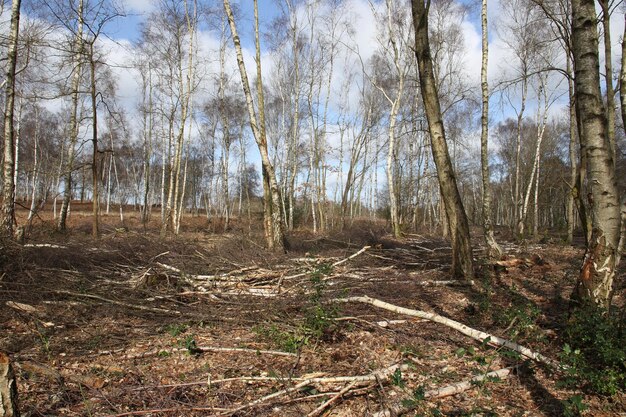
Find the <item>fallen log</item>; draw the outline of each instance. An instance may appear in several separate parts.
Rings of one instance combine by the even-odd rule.
[[[314,383],[329,382],[349,382],[356,384],[358,383],[376,381],[382,380],[387,378],[399,369],[406,369],[406,367],[399,364],[396,364],[385,368],[378,370],[366,375],[349,377],[311,378],[305,380],[295,385],[257,399],[230,410],[228,412],[218,415],[222,416],[235,414],[243,410],[260,404],[272,399],[291,393]]]
[[[472,388],[481,382],[491,379],[503,379],[508,377],[516,367],[508,367],[477,376],[470,379],[446,386],[429,390],[424,393],[424,399],[435,399],[455,395],[466,391]],[[374,415],[374,417],[390,417],[397,416],[411,412],[416,407],[418,403],[411,401],[392,405]]]
[[[366,296],[356,296],[334,300],[338,302],[359,302],[371,305],[401,314],[421,318],[441,324],[463,333],[467,336],[486,344],[497,347],[505,347],[518,353],[527,358],[554,368],[558,368],[558,362],[551,359],[526,347],[516,343],[482,331],[471,328],[459,322],[434,313],[430,313],[418,310],[410,309],[398,306],[376,299]]]

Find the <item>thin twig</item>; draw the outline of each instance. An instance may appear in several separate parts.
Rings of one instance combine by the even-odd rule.
[[[94,299],[105,302],[129,308],[158,313],[175,314],[180,316],[181,312],[174,310],[165,309],[148,307],[137,304],[132,304],[109,299],[99,296],[91,294],[84,294],[63,290],[53,290],[52,292],[59,294],[63,294],[73,296]]]
[[[278,356],[284,356],[295,357],[297,354],[286,352],[265,350],[261,350],[246,348],[232,348],[220,347],[200,346],[192,348],[196,352],[216,352],[239,353],[264,354]],[[158,356],[161,352],[174,353],[186,352],[190,350],[186,348],[175,348],[167,350],[165,349],[159,350],[157,349],[141,353],[122,356],[120,359],[125,359],[129,360],[134,359],[138,359],[153,356]]]
[[[338,401],[343,395],[349,391],[356,385],[360,382],[358,381],[353,381],[347,385],[341,390],[336,394],[328,400],[323,403],[314,410],[306,415],[309,417],[315,417],[322,413],[325,410],[334,403]]]

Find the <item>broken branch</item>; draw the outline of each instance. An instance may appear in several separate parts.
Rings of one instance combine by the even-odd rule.
[[[267,401],[287,394],[298,390],[313,383],[330,382],[352,382],[357,383],[375,381],[385,379],[395,372],[398,369],[402,369],[407,367],[396,364],[389,367],[375,371],[367,375],[347,377],[315,378],[309,378],[295,385],[257,399],[248,403],[244,404],[221,415],[231,415],[245,409],[250,408]]]
[[[517,352],[525,357],[552,367],[559,367],[557,362],[539,353],[533,351],[528,348],[513,342],[485,332],[471,328],[459,322],[434,313],[430,313],[418,310],[410,309],[398,306],[376,299],[366,296],[356,296],[334,300],[340,302],[359,302],[371,305],[401,314],[421,318],[444,325],[460,332],[474,339],[492,346],[501,346]]]
[[[470,389],[477,384],[486,380],[500,378],[498,379],[507,378],[516,367],[509,367],[498,370],[489,372],[485,374],[479,375],[468,380],[442,387],[426,391],[424,395],[424,399],[432,399],[441,398],[461,393]],[[387,417],[396,416],[408,413],[416,407],[416,403],[406,403],[404,404],[396,404],[391,406],[384,410],[374,414],[374,417]]]
[[[372,247],[370,246],[364,246],[364,247],[355,253],[350,256],[346,258],[331,264],[331,268],[333,268],[353,259],[366,251]]]
[[[109,299],[100,296],[89,294],[85,294],[77,293],[69,291],[61,290],[53,290],[54,293],[87,298],[93,299],[117,305],[123,306],[129,308],[158,313],[175,314],[180,316],[181,312],[174,310],[165,309],[148,307],[136,304],[132,304]]]

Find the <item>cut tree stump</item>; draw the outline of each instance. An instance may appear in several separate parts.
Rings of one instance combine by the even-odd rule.
[[[17,385],[12,367],[8,356],[2,352],[0,352],[0,416],[5,417],[19,417],[18,401],[17,394]]]

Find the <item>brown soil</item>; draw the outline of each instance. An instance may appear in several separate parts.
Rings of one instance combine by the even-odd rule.
[[[346,386],[347,382],[313,384],[255,404],[249,403],[268,395],[297,385],[299,378],[366,375],[398,363],[410,365],[404,372],[347,391],[318,415],[339,416],[368,416],[411,395],[416,389],[441,387],[521,362],[442,325],[401,315],[364,304],[347,303],[333,304],[330,300],[350,295],[366,295],[403,307],[434,312],[492,334],[511,339],[557,360],[561,348],[561,327],[566,319],[569,298],[583,249],[556,244],[506,245],[508,256],[534,261],[505,269],[483,264],[478,267],[479,286],[421,285],[426,281],[448,280],[450,251],[444,239],[413,234],[398,242],[384,234],[384,226],[358,222],[351,231],[322,236],[301,230],[290,235],[290,252],[278,255],[264,250],[258,231],[241,224],[226,232],[218,221],[208,222],[206,217],[186,217],[181,235],[160,240],[156,220],[144,230],[136,213],[127,213],[123,230],[118,217],[103,215],[103,234],[98,241],[90,237],[89,208],[75,205],[68,234],[57,234],[50,218],[38,219],[24,246],[4,241],[0,262],[0,350],[9,353],[17,370],[21,413],[28,416],[98,416],[109,415],[192,416],[222,415],[245,416],[305,416]],[[564,412],[562,402],[575,392],[557,388],[556,376],[541,366],[527,362],[505,381],[490,381],[455,396],[419,402],[414,415],[479,416],[561,416]],[[584,397],[591,416],[623,416],[626,410],[625,398]],[[334,268],[327,267],[368,245],[373,248]],[[509,315],[515,306],[527,306],[529,320]],[[624,281],[621,275],[615,301],[623,304]],[[244,381],[237,377],[268,377],[264,380]],[[245,348],[245,351],[225,351],[214,348]],[[292,351],[290,356],[265,351]]]

